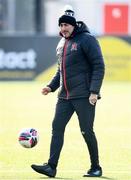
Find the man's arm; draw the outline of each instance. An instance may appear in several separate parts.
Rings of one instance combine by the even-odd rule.
[[[90,92],[94,94],[99,94],[102,83],[104,77],[105,67],[103,58],[100,46],[98,42],[94,36],[88,35],[90,36],[85,37],[85,39],[82,44],[82,47],[87,58],[88,63],[90,64],[91,70],[91,79],[90,88]]]
[[[59,88],[60,84],[60,72],[59,65],[57,71],[55,75],[51,81],[46,87],[42,88],[42,94],[46,95],[51,92],[53,92],[57,89]]]

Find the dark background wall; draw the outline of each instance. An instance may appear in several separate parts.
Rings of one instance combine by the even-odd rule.
[[[43,35],[39,35],[9,36],[0,36],[0,81],[9,80],[32,80],[36,79],[41,75],[45,76],[45,70],[50,69],[48,68],[57,63],[56,51],[56,47],[60,37],[48,37]],[[129,81],[131,78],[131,50],[130,52],[131,37],[127,36],[102,36],[98,37],[102,50],[105,61],[106,67],[106,80],[124,80]],[[49,71],[46,77],[48,80],[48,76],[53,72]]]
[[[49,67],[55,63],[56,63],[56,48],[59,38],[57,37],[47,37],[40,35],[38,36],[10,36],[0,37],[0,80],[33,80],[36,76]]]

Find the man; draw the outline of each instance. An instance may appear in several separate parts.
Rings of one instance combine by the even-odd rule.
[[[91,162],[91,167],[84,176],[93,177],[98,177],[102,175],[102,169],[99,164],[98,147],[97,142],[93,128],[94,119],[96,102],[100,97],[100,90],[102,82],[104,75],[104,64],[102,55],[100,47],[98,42],[95,37],[91,35],[86,26],[83,22],[76,22],[73,9],[67,9],[64,14],[59,19],[60,34],[62,37],[57,47],[58,65],[58,69],[55,75],[50,84],[42,89],[42,94],[46,95],[51,92],[54,92],[59,87],[58,101],[56,106],[56,110],[55,115],[52,126],[52,136],[50,150],[50,156],[47,164],[39,165],[32,165],[31,167],[37,172],[46,175],[50,177],[55,177],[57,170],[56,171],[61,150],[63,145],[65,128],[67,124],[74,112],[77,114],[81,131],[88,148]]]

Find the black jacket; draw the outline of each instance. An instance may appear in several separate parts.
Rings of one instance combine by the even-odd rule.
[[[89,97],[90,93],[92,92],[98,94],[100,93],[100,89],[102,84],[102,82],[104,75],[104,63],[103,58],[99,44],[95,37],[90,34],[86,26],[83,22],[77,22],[77,27],[75,27],[74,31],[69,39],[66,39],[63,49],[62,53],[62,57],[60,61],[59,59],[58,65],[58,69],[54,77],[48,86],[52,89],[52,92],[59,88],[59,92],[58,97],[66,99],[77,98]]]

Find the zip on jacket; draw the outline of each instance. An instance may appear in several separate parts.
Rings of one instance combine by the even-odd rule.
[[[65,66],[66,56],[66,52],[67,48],[68,40],[66,40],[63,53],[62,65],[63,71],[63,80],[66,93],[66,99],[70,98],[69,97],[69,92],[67,87],[66,76],[66,70]]]

